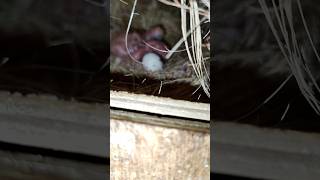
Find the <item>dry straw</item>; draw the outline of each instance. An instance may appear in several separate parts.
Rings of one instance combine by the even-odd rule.
[[[319,96],[320,89],[312,72],[308,63],[307,55],[304,50],[305,47],[297,40],[297,35],[296,28],[294,25],[293,17],[297,18],[300,17],[303,25],[304,30],[307,36],[307,40],[313,52],[317,59],[317,62],[320,63],[320,58],[310,34],[302,9],[300,0],[277,0],[279,1],[271,0],[271,8],[269,8],[265,0],[259,0],[260,5],[266,18],[268,23],[281,51],[285,58],[290,68],[292,74],[288,77],[294,76],[302,94],[315,111],[316,113],[320,115],[320,104],[317,98],[317,93]],[[298,9],[298,16],[294,16],[293,10],[294,4]]]
[[[203,57],[203,48],[205,47],[209,49],[209,46],[203,42],[203,39],[209,37],[209,32],[206,33],[205,37],[202,37],[201,28],[202,23],[210,23],[210,2],[207,0],[201,0],[201,2],[194,0],[157,0],[161,3],[179,8],[181,12],[181,26],[182,38],[174,45],[172,49],[168,51],[166,58],[170,58],[175,52],[179,52],[178,48],[184,43],[185,47],[185,51],[187,52],[189,60],[194,70],[196,76],[201,86],[209,98],[210,96],[210,84],[209,71],[205,61],[209,59],[209,57]],[[128,35],[137,4],[138,0],[134,0],[134,2],[128,24],[126,34],[126,40]],[[126,44],[127,47],[127,41]]]
[[[210,97],[210,80],[209,73],[207,67],[205,63],[206,58],[203,55],[203,38],[201,32],[201,23],[210,23],[210,4],[208,0],[202,0],[201,2],[204,4],[205,8],[200,8],[198,1],[194,0],[190,0],[188,1],[184,0],[178,1],[180,0],[157,0],[165,4],[173,6],[180,8],[181,14],[181,28],[183,37],[176,44],[172,49],[171,52],[173,52],[184,42],[187,54],[190,62],[199,81],[199,82],[207,96]],[[171,56],[172,53],[168,53],[168,57]],[[187,21],[189,16],[189,23]],[[191,44],[189,47],[189,40]],[[208,32],[206,36],[210,33]]]

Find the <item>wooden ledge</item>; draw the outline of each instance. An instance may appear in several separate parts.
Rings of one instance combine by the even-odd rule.
[[[210,104],[192,102],[180,100],[176,100],[169,98],[159,97],[147,95],[135,94],[126,92],[114,91],[110,91],[110,107],[118,108],[143,112],[152,113],[163,115],[195,119],[199,120],[210,121]]]

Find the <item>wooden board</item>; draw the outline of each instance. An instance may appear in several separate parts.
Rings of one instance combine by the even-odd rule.
[[[110,105],[111,107],[137,111],[149,113],[153,113],[161,115],[165,115],[185,118],[189,118],[207,121],[210,121],[210,104],[190,102],[181,100],[176,100],[168,98],[152,96],[116,91],[110,91]]]
[[[216,173],[237,175],[247,177],[270,179],[281,179],[302,180],[300,179],[317,180],[320,176],[320,134],[296,132],[298,131],[261,128],[253,126],[233,123],[215,122],[213,129],[211,141],[213,152],[211,167],[212,171]]]
[[[24,96],[20,94],[12,94],[1,92],[0,95],[0,141],[3,142],[35,147],[43,148],[82,154],[106,158],[109,153],[108,139],[109,129],[107,119],[109,119],[108,112],[108,106],[101,104],[91,104],[60,100],[54,97],[46,96],[38,96],[34,95]]]
[[[209,123],[190,121],[177,118],[160,117],[138,113],[115,110],[111,109],[110,136],[111,134],[110,149],[110,175],[111,179],[166,179],[210,179],[210,144]]]
[[[111,91],[110,94],[111,119],[110,124],[110,175],[111,179],[206,179],[210,179],[210,136],[209,132],[210,126],[209,122],[210,118],[210,104],[197,103],[167,98],[135,94],[124,92]],[[190,120],[195,118],[197,121]]]
[[[129,179],[133,177],[140,179],[156,179],[160,178],[169,179],[174,177],[180,179],[208,179],[210,175],[210,137],[209,133],[210,125],[208,120],[192,120],[195,116],[186,116],[182,118],[177,114],[157,114],[157,111],[152,112],[127,109],[111,108],[110,115],[108,105],[98,104],[92,104],[60,100],[54,97],[47,96],[12,94],[1,92],[0,97],[0,141],[30,147],[42,148],[62,152],[80,154],[103,158],[109,158],[109,140],[108,136],[109,126],[107,119],[111,118],[111,149],[112,153],[110,157],[111,163],[111,176],[117,179]],[[50,171],[46,171],[54,174],[56,166],[52,167],[51,162],[44,161],[42,166],[48,166]],[[20,172],[20,167],[8,167],[12,174]],[[30,161],[26,160],[28,165],[22,168],[34,167],[33,156]],[[24,154],[21,159],[13,160],[23,164]],[[74,160],[69,160],[74,166],[78,166]],[[179,106],[174,106],[178,109],[183,106],[184,102]],[[102,167],[103,165],[93,164],[93,166]],[[22,177],[29,176],[23,172]],[[33,168],[41,168],[41,164]],[[125,141],[131,138],[135,141]],[[101,177],[101,170],[97,177]],[[129,157],[128,148],[131,152]],[[167,108],[164,103],[163,108]],[[84,166],[76,170],[85,168]]]
[[[99,164],[88,162],[82,161],[78,161],[62,158],[51,157],[38,154],[33,154],[17,152],[7,151],[0,150],[0,169],[1,167],[0,176],[0,180],[57,180],[55,179],[64,180],[104,180],[107,178],[109,169],[107,164]]]

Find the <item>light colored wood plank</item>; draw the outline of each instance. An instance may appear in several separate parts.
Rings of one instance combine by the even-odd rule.
[[[176,100],[168,98],[146,95],[136,94],[125,92],[114,91],[110,91],[110,107],[132,110],[143,112],[153,113],[162,115],[166,115],[179,117],[197,119],[206,121],[210,121],[210,104],[190,102],[181,100]]]
[[[201,122],[179,123],[179,119],[169,118],[162,118],[143,114],[124,112],[118,112],[111,110],[110,134],[111,136],[110,153],[110,175],[111,179],[148,179],[152,180],[191,179],[202,180],[210,179],[210,136],[208,123]]]
[[[219,122],[218,120],[214,125],[211,141],[213,149],[213,155],[211,167],[213,172],[230,174],[248,177],[270,179],[283,179],[302,180],[300,179],[317,180],[320,176],[320,134],[310,133],[306,133],[288,130],[261,128],[253,126],[233,123]]]

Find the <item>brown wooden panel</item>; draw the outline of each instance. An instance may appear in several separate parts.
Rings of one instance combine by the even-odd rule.
[[[209,123],[203,123],[183,120],[179,119],[150,116],[136,113],[121,112],[112,110],[111,113],[110,131],[111,135],[110,152],[110,177],[115,180],[120,179],[210,179],[210,144]]]

